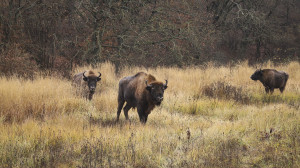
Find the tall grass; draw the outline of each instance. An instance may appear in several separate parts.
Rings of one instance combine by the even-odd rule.
[[[142,67],[123,67],[119,73],[115,75],[115,67],[110,63],[99,64],[95,67],[79,67],[73,74],[89,69],[102,72],[102,79],[98,85],[93,100],[90,102],[81,97],[76,95],[70,81],[64,80],[59,77],[38,77],[33,80],[26,80],[15,77],[0,79],[0,167],[222,167],[300,167],[300,84],[299,63],[293,62],[287,65],[277,66],[268,63],[262,67],[274,68],[288,72],[290,77],[283,95],[277,89],[273,95],[266,95],[261,84],[250,80],[250,76],[256,70],[245,63],[232,67],[215,67],[209,64],[206,68],[188,67],[183,69],[162,67],[146,69]],[[140,124],[136,110],[129,111],[130,121],[126,121],[124,115],[116,124],[117,92],[119,79],[125,76],[134,74],[139,71],[143,71],[153,74],[160,80],[168,79],[168,86],[163,104],[152,111],[146,125]]]

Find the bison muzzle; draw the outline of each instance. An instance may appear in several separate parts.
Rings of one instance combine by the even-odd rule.
[[[133,76],[124,77],[119,83],[118,101],[117,118],[118,122],[122,108],[123,108],[125,117],[128,121],[128,111],[132,108],[136,108],[139,116],[140,122],[145,123],[147,122],[148,115],[149,115],[156,105],[158,106],[162,103],[165,89],[167,89],[167,79],[165,83],[157,81],[155,77],[150,74],[147,74],[143,72],[140,72]],[[123,106],[126,101],[124,109]]]

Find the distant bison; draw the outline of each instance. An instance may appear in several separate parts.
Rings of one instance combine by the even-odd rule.
[[[273,93],[274,89],[275,88],[279,88],[281,92],[281,94],[284,90],[289,76],[286,72],[280,71],[278,71],[274,69],[262,69],[264,70],[259,69],[258,71],[257,69],[251,77],[252,80],[258,80],[264,85],[266,93],[270,93],[269,92]]]
[[[75,74],[73,78],[73,86],[74,84],[76,88],[77,86],[77,90],[81,90],[83,95],[88,99],[91,100],[95,91],[97,84],[97,82],[101,80],[101,73],[99,72],[98,71],[99,75],[96,75],[93,71],[89,70],[81,73]]]
[[[118,101],[117,120],[118,122],[122,107],[126,118],[128,121],[128,111],[132,108],[137,107],[139,118],[142,123],[146,123],[148,116],[157,104],[159,106],[163,100],[164,90],[168,88],[167,83],[168,83],[167,79],[165,84],[156,80],[156,78],[150,74],[147,74],[143,72],[140,72],[135,75],[126,77],[120,80],[119,84]],[[127,103],[123,109],[123,106],[126,100]]]

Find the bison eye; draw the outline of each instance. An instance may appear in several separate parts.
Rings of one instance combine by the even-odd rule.
[[[151,86],[147,86],[146,88],[149,92],[150,90],[151,92],[152,88]]]

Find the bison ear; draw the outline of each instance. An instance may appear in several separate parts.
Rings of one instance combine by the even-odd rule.
[[[148,85],[148,81],[146,80],[145,82],[146,86],[146,90],[151,91],[152,87],[150,83],[150,85]]]
[[[97,81],[100,81],[102,79],[99,77],[97,77]]]

